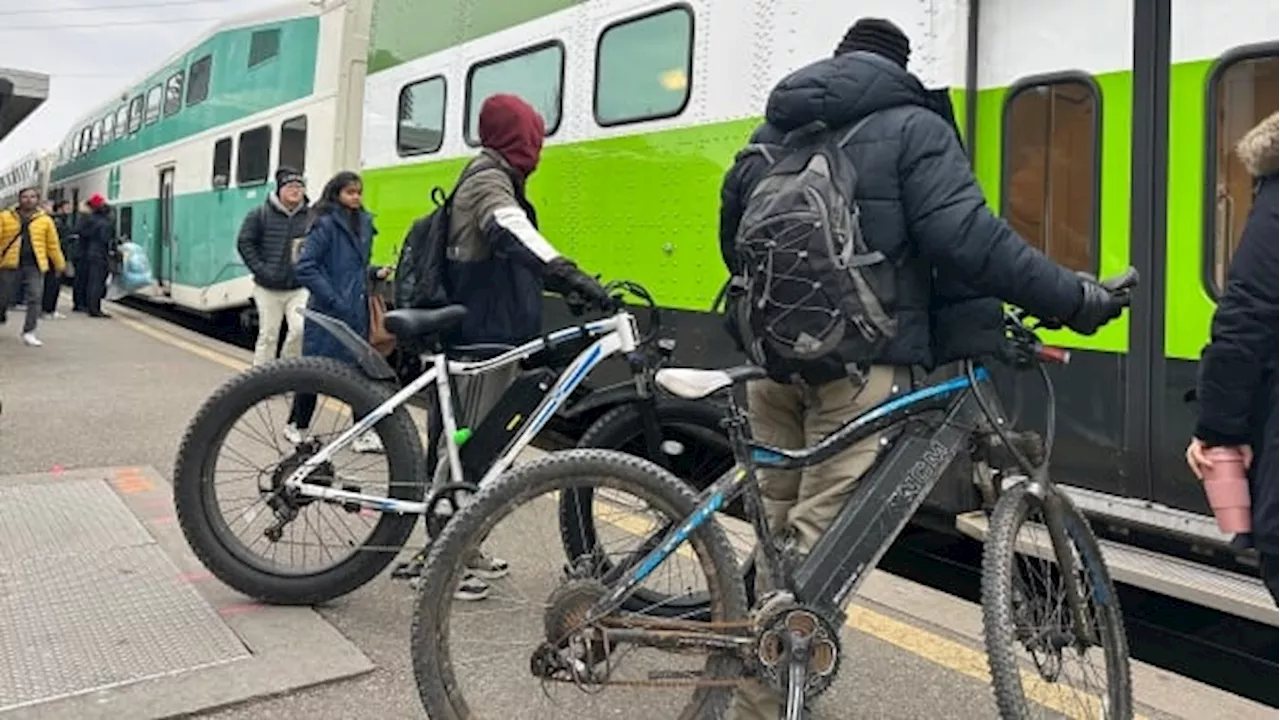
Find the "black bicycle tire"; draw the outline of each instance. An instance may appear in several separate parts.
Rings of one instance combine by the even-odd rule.
[[[445,640],[440,617],[466,571],[456,562],[468,547],[478,546],[503,516],[526,501],[582,482],[577,478],[591,478],[641,497],[673,518],[685,518],[696,510],[697,497],[683,481],[650,461],[615,451],[598,449],[572,449],[554,453],[533,462],[516,467],[482,490],[446,526],[440,537],[433,543],[421,577],[421,584],[413,616],[410,647],[414,675],[423,707],[433,720],[471,720],[470,710],[453,696],[459,691],[446,648],[442,656],[438,648]],[[727,622],[742,621],[747,615],[745,593],[730,543],[719,525],[710,521],[692,533],[688,541],[699,559],[713,567],[706,580],[717,585],[715,596],[723,601],[715,619]],[[687,708],[682,720],[722,717],[732,697],[732,688],[700,688],[695,694],[698,707]],[[742,662],[738,656],[722,655],[710,657],[706,677],[741,676]]]
[[[1013,576],[1017,533],[1038,498],[1030,492],[1026,484],[1022,483],[1003,492],[991,516],[990,531],[984,548],[981,591],[985,643],[996,701],[1002,720],[1021,720],[1028,717],[1027,700],[1023,691],[1020,665],[1015,652],[1014,624],[1011,614],[1013,594]],[[1119,710],[1111,717],[1126,720],[1133,717],[1133,702],[1128,647],[1119,600],[1096,538],[1086,518],[1069,502],[1064,502],[1064,525],[1095,585],[1105,589],[1107,601],[1099,607],[1103,651],[1107,657],[1108,708]]]
[[[622,450],[635,436],[637,429],[642,427],[640,400],[616,406],[597,419],[580,438],[577,447]],[[726,446],[730,443],[727,434],[721,426],[722,412],[705,404],[674,398],[661,398],[654,401],[659,428],[675,425],[695,426],[723,436]],[[569,561],[588,552],[586,540],[589,535],[581,525],[581,515],[574,507],[592,507],[590,489],[581,488],[561,494],[558,510],[562,544]],[[660,616],[687,617],[707,604],[691,598],[685,602],[660,603],[657,592],[643,587],[627,602],[628,609],[652,608],[649,613]],[[686,478],[681,478],[695,493],[703,489]],[[717,478],[707,478],[708,484]],[[590,534],[594,538],[594,528]]]
[[[211,512],[217,511],[207,503],[206,480],[217,463],[212,451],[245,411],[261,400],[303,387],[348,403],[357,417],[367,414],[391,396],[390,390],[366,378],[354,368],[331,359],[303,357],[277,361],[239,374],[220,387],[201,407],[187,428],[178,453],[174,474],[174,497],[178,522],[194,554],[213,575],[233,589],[265,603],[285,605],[314,605],[348,594],[377,576],[394,559],[412,532],[417,516],[383,513],[363,547],[331,568],[307,575],[281,575],[253,567],[228,548],[212,525]],[[374,427],[384,446],[392,478],[421,478],[422,452],[417,429],[403,405]],[[406,501],[422,501],[425,488],[420,482],[404,483],[393,482],[387,496]]]

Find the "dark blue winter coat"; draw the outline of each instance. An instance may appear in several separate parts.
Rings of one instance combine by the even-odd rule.
[[[369,329],[368,278],[370,255],[373,238],[376,234],[371,215],[363,210],[357,212],[352,223],[352,213],[343,207],[332,208],[316,218],[309,231],[296,267],[297,280],[310,292],[307,308],[341,320],[362,337],[367,338]],[[326,357],[353,364],[356,360],[339,341],[313,322],[305,323],[303,343],[303,356]],[[354,223],[360,229],[358,234],[351,229]]]

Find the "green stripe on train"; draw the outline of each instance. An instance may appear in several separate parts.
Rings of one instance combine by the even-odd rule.
[[[264,184],[253,187],[225,189],[175,195],[173,211],[173,233],[176,252],[171,269],[157,266],[152,269],[158,273],[169,273],[169,279],[176,284],[197,287],[204,287],[238,278],[248,274],[235,247],[240,226],[247,213],[261,205],[273,186]],[[132,207],[131,239],[143,247],[154,265],[158,262],[157,245],[159,201],[155,198],[125,200],[117,206],[117,212]]]
[[[132,157],[258,113],[311,95],[314,89],[317,50],[319,38],[319,18],[306,17],[225,31],[217,34],[189,51],[181,58],[127,92],[125,104],[157,84],[163,84],[171,75],[207,54],[213,55],[209,93],[204,101],[192,107],[184,107],[175,114],[144,126],[135,134],[120,139],[54,169],[50,176],[53,183],[107,165],[124,161]],[[252,34],[257,30],[280,28],[279,55],[253,68],[247,68]],[[99,108],[102,116],[115,112],[121,102]]]

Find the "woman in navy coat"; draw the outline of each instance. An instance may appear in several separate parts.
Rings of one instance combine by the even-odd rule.
[[[386,278],[389,268],[370,268],[369,263],[373,238],[376,234],[371,215],[362,205],[362,181],[355,172],[343,171],[334,176],[325,186],[318,202],[313,206],[311,223],[296,266],[296,277],[309,292],[308,309],[341,320],[363,338],[369,336],[369,277]],[[339,340],[309,320],[304,327],[302,355],[309,357],[326,357],[354,365],[355,359]],[[316,395],[300,393],[296,396],[285,436],[292,442],[301,442],[316,407]],[[352,447],[357,452],[381,452],[381,443],[376,433],[371,431],[356,439]]]

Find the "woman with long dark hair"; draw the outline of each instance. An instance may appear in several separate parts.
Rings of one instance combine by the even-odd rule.
[[[370,268],[369,263],[373,239],[376,234],[371,215],[362,205],[362,183],[358,174],[343,170],[329,180],[311,211],[309,227],[296,267],[296,277],[309,292],[308,308],[342,321],[362,337],[369,337],[369,283],[371,278],[383,279],[389,275],[390,268]],[[304,327],[302,355],[326,357],[354,365],[357,361],[340,341],[309,320]],[[286,438],[295,443],[301,442],[312,419],[316,405],[315,394],[298,393],[295,398],[289,424],[285,431]],[[381,452],[381,440],[374,431],[368,431],[353,442],[352,449],[357,452]]]

